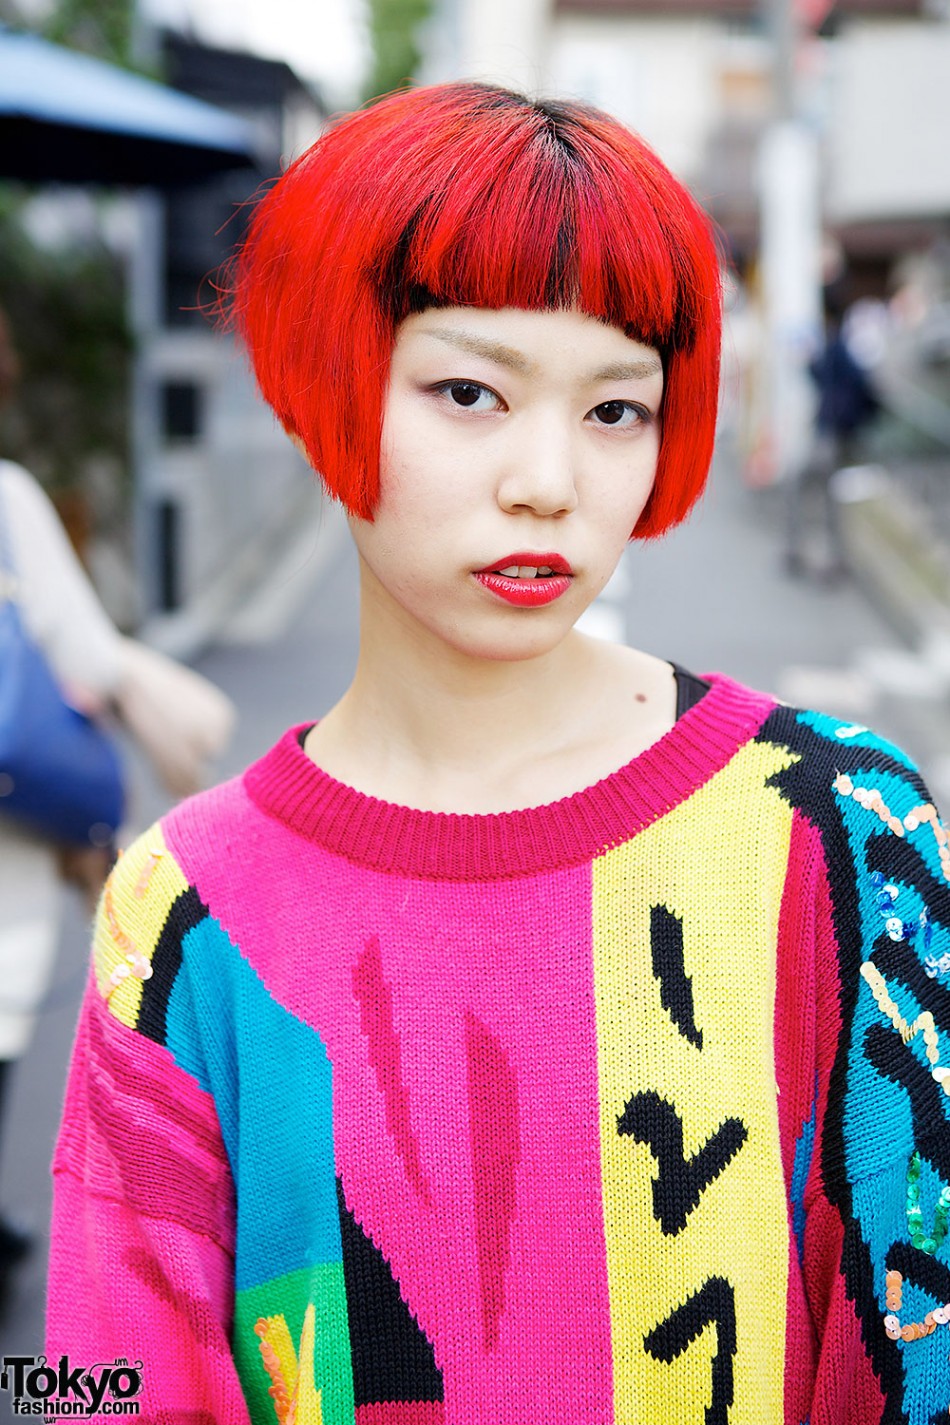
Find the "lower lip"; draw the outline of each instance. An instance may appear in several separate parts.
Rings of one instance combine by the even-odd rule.
[[[522,607],[539,607],[550,603],[562,596],[570,587],[571,577],[564,574],[531,579],[514,578],[495,573],[478,572],[474,575],[475,579],[497,597],[512,605]]]

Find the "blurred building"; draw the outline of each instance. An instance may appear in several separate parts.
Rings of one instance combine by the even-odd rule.
[[[896,6],[843,29],[829,59],[825,207],[828,222],[837,231],[856,271],[867,269],[869,277],[900,253],[925,247],[950,226],[950,160],[946,151],[950,134],[950,6],[941,15],[922,4],[898,15]]]
[[[313,477],[258,395],[245,360],[231,337],[214,330],[208,313],[215,299],[214,277],[241,238],[258,189],[319,135],[327,118],[321,97],[283,62],[209,47],[175,33],[163,36],[164,73],[171,85],[241,116],[252,124],[258,136],[258,171],[232,171],[203,183],[142,200],[145,210],[134,295],[140,354],[136,401],[137,544],[145,614],[167,613],[226,596],[241,562],[291,518]]]
[[[493,13],[502,0],[438,0],[424,76],[431,79],[471,76],[584,98],[613,113],[646,138],[676,172],[702,196],[740,255],[754,249],[758,231],[759,191],[757,164],[763,130],[774,116],[775,16],[780,7],[772,0],[532,0],[519,8],[517,25]],[[950,213],[950,167],[945,158],[950,124],[950,8],[918,0],[799,0],[791,6],[794,79],[800,113],[825,137],[825,215],[862,257],[893,255],[897,245],[932,231],[932,221]]]
[[[613,113],[648,140],[716,218],[751,300],[743,306],[744,331],[734,328],[725,350],[745,367],[740,422],[750,478],[765,482],[789,472],[805,456],[813,397],[804,366],[820,332],[820,283],[829,276],[829,254],[849,271],[850,296],[885,296],[896,260],[909,249],[931,246],[950,219],[950,166],[945,155],[950,129],[950,4],[945,0],[577,0],[529,0],[513,25],[499,12],[504,0],[437,0],[423,77],[428,80],[473,76],[537,92],[576,95]]]

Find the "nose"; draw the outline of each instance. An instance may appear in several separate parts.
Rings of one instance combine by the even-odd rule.
[[[510,425],[498,485],[497,497],[500,507],[509,513],[528,512],[547,517],[564,516],[578,507],[577,475],[577,454],[571,433],[566,424],[548,414],[537,419],[524,418]]]

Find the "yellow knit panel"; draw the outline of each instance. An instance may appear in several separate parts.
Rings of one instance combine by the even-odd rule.
[[[159,938],[173,903],[188,887],[188,883],[167,847],[159,826],[155,826],[136,841],[123,855],[109,878],[99,905],[94,942],[94,961],[97,984],[115,1017],[130,1028],[135,1028],[141,1004],[146,967],[150,965]]]
[[[764,781],[796,759],[779,747],[749,743],[713,780],[665,818],[594,863],[594,954],[599,1056],[602,1164],[617,1425],[639,1425],[648,1420],[700,1425],[712,1397],[712,1359],[717,1350],[717,1326],[709,1325],[672,1359],[655,1359],[644,1340],[714,1277],[714,1289],[734,1296],[737,1346],[730,1425],[771,1425],[783,1419],[783,1381],[789,1236],[778,1127],[773,1051],[776,937],[793,811]],[[680,1229],[666,1234],[654,1214],[652,1187],[660,1167],[649,1143],[619,1132],[618,1124],[633,1096],[653,1094],[675,1108],[684,1129],[682,1158],[692,1159],[729,1118],[740,1120],[747,1134],[721,1171],[708,1183]],[[663,1005],[651,955],[651,906],[662,905],[682,921],[683,967],[692,984],[694,1027],[702,1032],[701,1049],[684,1034]]]

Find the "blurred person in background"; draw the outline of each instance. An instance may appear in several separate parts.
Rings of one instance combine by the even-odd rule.
[[[790,480],[787,496],[785,568],[793,577],[807,574],[811,568],[806,552],[810,500],[819,505],[827,549],[825,565],[815,570],[825,580],[838,580],[848,573],[840,510],[832,487],[835,472],[860,461],[864,438],[881,407],[869,371],[857,358],[848,339],[846,321],[848,313],[846,278],[844,273],[823,288],[824,328],[822,344],[807,366],[815,388],[816,400],[810,455]]]
[[[34,477],[20,465],[0,459],[0,524],[13,568],[13,597],[29,637],[41,649],[68,703],[94,719],[114,713],[145,751],[169,794],[184,797],[202,786],[210,759],[221,750],[230,731],[234,711],[223,694],[200,676],[119,633],[99,601],[52,504]],[[114,848],[53,844],[4,811],[0,800],[0,1153],[4,1151],[3,1114],[14,1064],[26,1050],[50,980],[59,939],[63,877],[80,887],[91,910],[114,858]],[[0,1307],[9,1287],[11,1272],[29,1249],[30,1238],[0,1217]],[[0,402],[13,398],[19,372],[16,351],[0,311]]]
[[[263,393],[347,514],[360,569],[360,646],[352,684],[324,717],[291,729],[243,775],[180,805],[125,853],[104,893],[56,1158],[47,1351],[51,1359],[134,1362],[142,1415],[154,1420],[354,1425],[641,1425],[821,1421],[823,1425],[936,1420],[950,1401],[948,1052],[934,1024],[947,990],[927,978],[950,934],[929,912],[949,874],[947,835],[915,769],[875,733],[577,630],[576,622],[606,585],[631,538],[656,538],[689,514],[710,470],[718,401],[722,295],[719,258],[706,215],[648,146],[611,117],[586,105],[463,82],[393,94],[335,123],[262,198],[227,286]]]

